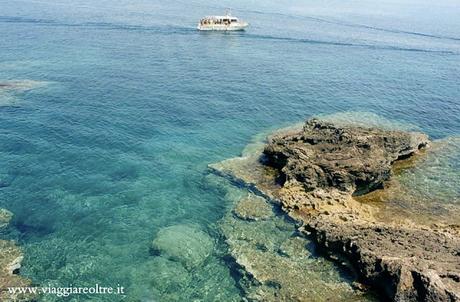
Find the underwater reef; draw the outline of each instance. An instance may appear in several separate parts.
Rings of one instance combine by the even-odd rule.
[[[46,87],[50,83],[45,81],[25,80],[9,80],[5,81],[0,79],[0,107],[18,106],[23,102],[19,95],[26,92],[40,88]]]
[[[413,204],[403,199],[405,210],[398,215],[398,207],[382,198],[386,192],[392,192],[395,171],[407,169],[419,163],[415,159],[424,157],[432,144],[424,133],[343,124],[317,119],[310,119],[300,128],[281,131],[269,137],[267,144],[251,154],[210,165],[213,172],[230,180],[238,186],[244,186],[253,193],[277,205],[296,222],[298,232],[293,238],[301,235],[316,244],[318,250],[327,258],[347,265],[356,275],[352,288],[366,291],[369,287],[381,300],[404,301],[460,301],[460,228],[455,217],[450,220],[436,213],[423,213],[429,220],[416,219],[416,215],[405,215]],[[287,300],[312,301],[311,289],[306,288],[302,280],[297,286],[295,278],[286,283],[290,288],[283,288],[284,284],[275,282],[267,277],[261,282],[276,292],[271,299],[259,295],[249,300]],[[265,207],[260,206],[261,216],[257,218],[255,207],[261,202],[253,197],[254,203],[251,207],[247,198],[236,206],[233,216],[257,221],[268,215]],[[243,244],[233,245],[235,235],[226,231],[225,235],[235,260],[249,276],[255,276],[254,261],[233,251]],[[295,267],[284,265],[283,274],[296,276]],[[459,207],[453,206],[450,214],[457,217]],[[272,257],[271,263],[279,261]],[[375,202],[376,195],[380,201]]]

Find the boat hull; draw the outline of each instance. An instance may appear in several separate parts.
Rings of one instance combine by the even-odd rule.
[[[242,24],[223,25],[219,24],[207,25],[203,25],[199,24],[197,27],[198,30],[203,31],[241,31],[245,30],[248,25],[247,23],[244,23]]]

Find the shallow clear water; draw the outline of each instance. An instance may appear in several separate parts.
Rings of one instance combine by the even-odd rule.
[[[206,180],[207,164],[238,155],[255,134],[297,122],[309,116],[348,111],[370,112],[426,132],[434,138],[458,135],[460,131],[460,9],[456,1],[444,0],[434,6],[430,1],[387,1],[377,4],[373,1],[317,1],[307,4],[300,1],[227,1],[217,4],[210,1],[189,2],[129,1],[16,1],[0,0],[0,82],[15,81],[23,84],[8,88],[0,87],[0,205],[16,214],[8,236],[19,241],[25,253],[22,273],[38,284],[126,286],[128,301],[143,300],[238,300],[240,292],[223,257],[225,249],[215,224],[225,215],[229,200]],[[149,249],[158,230],[168,226],[189,223],[198,225],[214,239],[216,248],[206,265],[188,275],[156,259]],[[196,21],[204,15],[222,12],[227,7],[252,24],[245,33],[201,33],[194,30]],[[99,300],[114,301],[114,297],[98,296]]]

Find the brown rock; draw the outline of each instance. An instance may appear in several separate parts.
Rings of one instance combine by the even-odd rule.
[[[273,136],[264,150],[266,163],[280,171],[283,181],[283,187],[273,195],[277,196],[282,207],[291,216],[304,222],[301,231],[312,236],[326,251],[346,256],[358,271],[363,282],[371,285],[386,297],[394,301],[460,301],[460,240],[458,232],[418,225],[412,222],[404,223],[400,221],[380,221],[375,218],[375,208],[352,198],[352,195],[360,195],[381,187],[390,178],[392,165],[395,161],[409,157],[420,149],[428,145],[428,138],[425,134],[357,127],[338,127],[333,124],[314,119],[307,122],[301,132]]]
[[[21,262],[23,258],[21,250],[11,241],[4,240],[0,240],[0,301],[32,301],[34,297],[30,294],[16,293],[9,293],[8,288],[13,287],[25,287],[30,286],[31,282],[27,279],[17,275]]]
[[[278,135],[271,138],[264,151],[270,165],[279,168],[284,175],[286,182],[300,182],[306,190],[313,190],[317,188],[323,188],[334,187],[345,191],[353,188],[359,193],[364,193],[381,186],[385,180],[389,179],[391,172],[391,165],[395,160],[409,156],[428,144],[428,137],[421,133],[412,133],[397,131],[386,131],[373,128],[351,127],[337,127],[330,123],[313,119],[307,121],[302,131],[296,134]]]

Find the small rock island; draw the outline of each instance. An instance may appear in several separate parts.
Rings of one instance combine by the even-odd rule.
[[[411,156],[429,144],[428,137],[420,133],[382,130],[373,128],[349,127],[338,127],[331,123],[313,119],[306,122],[302,132],[272,137],[264,150],[268,164],[280,170],[282,181],[279,199],[284,209],[304,221],[303,231],[313,236],[317,242],[327,250],[344,255],[350,260],[365,282],[373,286],[387,297],[396,301],[458,301],[460,297],[460,238],[454,232],[447,229],[432,229],[410,225],[394,224],[390,221],[378,221],[373,215],[372,208],[354,200],[351,196],[364,194],[377,188],[381,188],[391,175],[391,167],[394,162]]]
[[[396,163],[410,161],[412,157],[423,156],[424,151],[430,144],[428,136],[419,132],[409,132],[340,124],[318,119],[309,119],[301,129],[280,132],[269,137],[267,143],[257,156],[246,156],[236,159],[232,159],[210,166],[216,173],[228,177],[240,184],[245,184],[248,189],[280,206],[283,211],[297,222],[300,233],[314,241],[325,256],[340,262],[347,261],[357,277],[356,288],[371,288],[382,301],[460,301],[460,226],[440,222],[431,225],[423,224],[405,217],[381,217],[378,206],[361,198],[379,190],[385,192],[387,183],[392,176]]]

